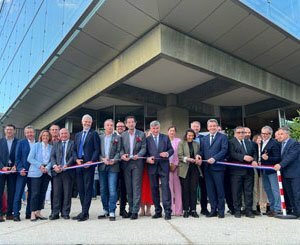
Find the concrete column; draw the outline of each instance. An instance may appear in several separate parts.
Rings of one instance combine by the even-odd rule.
[[[186,130],[189,126],[189,114],[188,110],[173,106],[169,106],[157,112],[157,118],[161,125],[161,132],[166,134],[168,129],[168,127],[173,125],[176,126],[177,130],[177,137],[178,137],[182,138]]]
[[[67,128],[71,134],[73,131],[73,119],[71,118],[66,118],[65,123],[65,128]]]

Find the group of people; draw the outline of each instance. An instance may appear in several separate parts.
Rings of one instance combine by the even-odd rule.
[[[30,126],[25,127],[23,140],[15,139],[15,125],[7,125],[4,131],[5,137],[0,140],[0,197],[2,197],[5,185],[7,183],[7,205],[6,220],[20,221],[21,200],[26,184],[28,188],[26,219],[33,221],[48,219],[40,213],[44,206],[46,193],[50,180],[52,185],[50,221],[61,218],[70,219],[73,183],[75,178],[82,211],[73,220],[84,221],[89,219],[89,211],[93,194],[95,168],[98,168],[102,209],[97,219],[116,220],[116,209],[118,198],[120,202],[120,216],[133,220],[138,219],[139,215],[151,215],[150,205],[154,204],[155,210],[152,219],[161,218],[164,210],[164,218],[169,221],[172,215],[199,218],[196,207],[199,190],[200,194],[201,213],[207,217],[225,218],[225,200],[232,215],[239,219],[244,213],[249,219],[260,213],[259,205],[265,192],[268,205],[267,215],[272,217],[281,212],[281,202],[276,170],[280,170],[283,177],[283,184],[286,195],[288,212],[300,218],[300,143],[290,138],[289,128],[279,128],[272,139],[273,131],[268,125],[263,127],[260,134],[251,138],[251,129],[239,126],[234,129],[234,137],[230,140],[221,130],[216,119],[207,120],[207,135],[200,134],[201,124],[197,121],[191,122],[191,128],[186,130],[183,140],[176,137],[176,126],[170,126],[167,135],[160,133],[160,121],[151,121],[149,132],[144,133],[136,128],[136,120],[134,116],[127,116],[124,123],[119,121],[115,127],[113,119],[104,120],[104,132],[100,134],[91,128],[93,121],[92,117],[87,114],[82,117],[82,130],[75,135],[74,141],[70,139],[70,132],[65,128],[60,129],[57,125],[52,125],[49,130],[42,130],[36,143],[34,127]],[[0,222],[5,221],[1,201],[0,203]],[[255,169],[259,166],[272,166],[273,169]],[[127,212],[126,203],[130,204]],[[226,167],[226,162],[232,163]],[[208,208],[208,200],[210,205],[210,212]],[[237,164],[241,166],[231,166]]]

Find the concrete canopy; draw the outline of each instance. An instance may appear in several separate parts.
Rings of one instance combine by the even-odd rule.
[[[236,1],[226,0],[206,0],[198,1],[160,0],[156,1],[140,0],[106,0],[103,5],[97,5],[98,1],[94,1],[57,49],[12,106],[1,119],[1,123],[13,122],[20,128],[30,123],[40,129],[75,109],[88,104],[103,94],[109,95],[109,91],[122,83],[142,89],[158,92],[162,102],[165,94],[172,93],[178,94],[178,100],[187,105],[191,102],[184,100],[184,92],[202,85],[199,89],[209,87],[209,82],[218,77],[219,84],[229,84],[233,89],[250,89],[254,99],[247,102],[254,103],[260,101],[254,98],[266,99],[273,97],[299,105],[300,68],[300,42]],[[165,86],[165,91],[155,91],[147,82],[152,74],[151,69],[156,69],[156,75],[161,74],[160,79],[165,82],[174,82],[176,86]],[[199,101],[203,107],[217,104],[213,98],[228,90],[221,90],[213,96]],[[164,70],[168,66],[167,72],[181,70],[181,79],[174,81],[174,76],[165,77]],[[105,101],[105,96],[100,103],[109,105],[112,99]],[[144,81],[140,81],[139,76],[145,77]],[[95,14],[91,16],[90,13],[95,10]],[[159,75],[154,80],[158,81]]]

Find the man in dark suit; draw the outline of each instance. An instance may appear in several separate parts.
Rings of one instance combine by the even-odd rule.
[[[0,170],[5,171],[16,170],[15,159],[15,154],[16,146],[18,141],[15,137],[15,126],[11,124],[6,125],[4,132],[6,137],[0,139]],[[11,173],[9,174],[0,174],[0,201],[0,222],[4,221],[2,210],[2,196],[4,191],[5,183],[7,183],[7,207],[6,220],[13,220],[13,203],[15,191],[17,174],[15,173]]]
[[[213,119],[209,119],[207,122],[207,127],[209,134],[202,139],[199,154],[196,158],[200,158],[205,161],[204,164],[204,174],[206,178],[206,182],[207,192],[211,207],[211,212],[205,217],[213,217],[217,216],[220,218],[224,218],[225,203],[224,180],[224,176],[225,166],[215,163],[218,161],[224,161],[227,154],[228,146],[228,141],[227,136],[219,132],[218,131],[218,124],[217,120]]]
[[[101,146],[100,159],[103,163],[98,166],[101,199],[103,208],[103,212],[98,216],[99,219],[104,218],[108,216],[110,221],[116,221],[115,213],[117,200],[117,185],[118,181],[119,165],[121,145],[121,141],[120,136],[114,133],[114,121],[111,119],[107,119],[104,123],[104,134],[100,135]]]
[[[53,211],[49,218],[51,220],[59,219],[59,214],[61,210],[61,217],[65,219],[70,219],[71,201],[72,193],[73,175],[75,174],[74,170],[63,171],[64,168],[72,166],[75,163],[76,157],[74,150],[74,141],[70,140],[70,134],[68,129],[62,128],[59,132],[60,141],[54,144],[52,148],[51,155],[51,163],[50,168],[51,174],[53,178]]]
[[[281,160],[280,144],[276,140],[272,138],[273,131],[270,126],[264,126],[261,130],[261,134],[263,141],[262,145],[261,158],[261,165],[274,165],[280,162]],[[264,189],[267,195],[268,199],[270,203],[270,211],[266,214],[270,217],[272,217],[277,213],[281,213],[281,201],[280,197],[279,186],[276,172],[272,170],[263,170],[262,173],[263,183]]]
[[[141,197],[141,193],[142,177],[144,166],[144,159],[140,158],[145,156],[146,152],[146,144],[145,135],[143,132],[136,129],[136,120],[134,116],[126,116],[125,123],[128,130],[122,133],[121,140],[122,138],[122,146],[120,154],[123,161],[122,163],[122,167],[124,171],[124,176],[126,185],[127,195],[129,206],[129,211],[128,215],[124,214],[123,217],[126,218],[130,218],[134,220],[138,218],[138,212],[140,208]]]
[[[292,211],[292,214],[300,218],[300,146],[299,142],[295,141],[296,140],[290,138],[290,132],[288,128],[283,127],[278,130],[278,140],[281,144],[281,162],[275,165],[274,168],[277,172],[279,169],[282,173],[283,181],[285,190],[288,197],[289,198]]]
[[[162,208],[160,204],[159,185],[159,179],[161,180],[162,198],[163,205],[165,214],[165,219],[170,221],[171,217],[171,194],[169,184],[169,157],[173,155],[174,151],[168,136],[160,133],[160,123],[157,121],[152,121],[150,124],[151,135],[146,138],[147,151],[148,172],[150,180],[151,190],[152,194],[152,198],[155,206],[155,213],[151,218],[158,218],[162,217]]]
[[[21,204],[22,204],[21,200],[24,192],[25,186],[27,183],[28,193],[27,197],[26,214],[26,219],[30,219],[31,213],[30,207],[31,193],[31,186],[30,181],[32,179],[27,177],[27,171],[29,170],[30,164],[27,160],[31,148],[35,142],[35,129],[31,126],[26,126],[24,130],[25,139],[20,140],[17,145],[16,150],[16,168],[18,172],[17,177],[16,184],[16,188],[14,198],[13,209],[14,217],[14,221],[21,221],[20,216]]]
[[[244,193],[245,211],[246,217],[254,218],[254,214],[252,213],[253,197],[253,193],[254,173],[253,169],[238,167],[230,167],[231,183],[233,201],[235,214],[236,219],[241,217],[242,196],[242,192],[244,189]],[[239,126],[234,129],[234,137],[229,142],[229,157],[230,161],[239,163],[244,164],[252,164],[253,166],[257,166],[257,153],[253,145],[249,140],[245,140],[245,134],[244,127]]]
[[[207,194],[205,180],[204,171],[204,167],[205,166],[201,165],[202,175],[199,180],[199,186],[201,194],[200,195],[201,212],[201,214],[206,215],[209,213],[207,207]],[[193,121],[190,125],[192,130],[195,132],[196,136],[194,140],[200,144],[201,140],[204,136],[200,134],[201,127],[201,123],[198,121]]]
[[[74,149],[77,157],[76,162],[79,165],[83,164],[87,164],[99,161],[100,147],[100,140],[99,136],[97,132],[91,129],[92,123],[93,121],[90,115],[87,114],[82,117],[82,122],[83,130],[75,135],[75,142]],[[94,174],[95,170],[95,166],[89,166],[84,168],[77,168],[76,171],[77,188],[78,188],[82,210],[80,214],[73,218],[74,220],[83,221],[87,220],[89,217],[89,210],[93,193]]]

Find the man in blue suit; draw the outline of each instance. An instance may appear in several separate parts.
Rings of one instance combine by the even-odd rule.
[[[261,165],[275,165],[281,161],[281,157],[280,144],[276,140],[272,138],[273,130],[270,126],[264,126],[261,130],[262,141],[263,140],[261,149]],[[264,189],[267,195],[270,205],[270,210],[266,215],[273,218],[276,214],[281,212],[281,202],[280,197],[279,186],[276,172],[272,170],[262,170],[262,176]]]
[[[82,122],[83,130],[75,135],[75,143],[74,148],[77,158],[76,163],[79,165],[87,163],[87,164],[99,161],[100,147],[100,140],[99,136],[97,132],[91,129],[92,123],[93,121],[90,115],[87,114],[82,117]],[[88,166],[88,167],[76,169],[76,176],[77,186],[79,194],[82,210],[80,214],[73,218],[73,220],[84,221],[89,218],[89,210],[93,193],[94,174],[95,170],[95,166]]]
[[[295,141],[296,140],[290,138],[290,132],[288,128],[283,127],[278,130],[278,140],[281,144],[281,162],[275,165],[274,168],[276,171],[281,170],[283,178],[283,181],[286,193],[290,201],[291,206],[292,210],[292,214],[300,218],[300,146],[299,142]]]
[[[157,121],[152,121],[150,124],[151,135],[146,138],[147,151],[148,172],[150,180],[151,190],[152,194],[152,198],[155,206],[155,214],[151,217],[155,219],[162,217],[162,208],[160,204],[159,185],[159,178],[161,181],[162,195],[162,199],[165,215],[166,220],[171,220],[171,194],[169,184],[169,157],[173,155],[174,151],[168,136],[160,133],[160,123]]]
[[[19,173],[17,175],[16,185],[16,189],[14,197],[13,207],[14,217],[14,221],[21,221],[20,217],[21,203],[22,196],[24,192],[25,185],[27,184],[28,191],[26,211],[26,219],[30,219],[31,214],[30,207],[31,191],[30,178],[27,177],[27,171],[29,170],[30,164],[27,160],[30,150],[32,146],[35,142],[35,129],[31,126],[26,126],[24,130],[25,139],[19,141],[16,148],[16,168]]]
[[[209,119],[207,122],[207,127],[209,134],[202,139],[199,154],[196,158],[200,158],[206,162],[203,162],[204,166],[204,173],[206,180],[206,184],[207,192],[211,207],[211,212],[205,216],[208,217],[213,217],[217,216],[220,218],[224,218],[225,203],[224,176],[225,166],[215,163],[218,161],[224,161],[227,154],[228,148],[228,141],[227,136],[219,132],[218,131],[218,124],[217,120],[213,119]]]
[[[18,141],[15,137],[15,126],[11,124],[6,125],[4,132],[6,137],[0,139],[0,170],[5,171],[16,170],[15,161],[15,154],[16,146]],[[6,220],[13,220],[13,204],[16,182],[17,173],[11,173],[9,174],[0,174],[0,222],[4,221],[2,210],[2,198],[4,190],[5,184],[7,182],[7,203],[8,203],[7,207]]]

